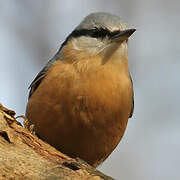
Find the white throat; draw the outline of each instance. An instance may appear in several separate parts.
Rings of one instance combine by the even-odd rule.
[[[84,55],[89,57],[90,56],[95,56],[99,54],[101,54],[104,56],[110,56],[117,57],[115,56],[121,57],[128,56],[128,50],[127,43],[126,41],[117,43],[118,42],[111,42],[107,39],[102,40],[100,39],[93,38],[84,36],[82,36],[78,38],[73,38],[72,41],[73,46],[74,50],[78,51],[82,51]]]

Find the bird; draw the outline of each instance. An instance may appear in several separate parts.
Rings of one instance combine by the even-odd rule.
[[[134,108],[134,96],[132,80],[129,72],[128,63],[128,39],[137,29],[128,29],[126,25],[119,16],[104,12],[96,12],[88,15],[81,22],[67,37],[54,57],[50,59],[43,69],[39,73],[31,84],[30,89],[28,102],[26,108],[26,116],[30,125],[34,125],[34,130],[39,138],[48,143],[60,151],[73,158],[80,158],[96,168],[110,155],[119,143],[125,131],[127,125],[128,119],[132,117]]]

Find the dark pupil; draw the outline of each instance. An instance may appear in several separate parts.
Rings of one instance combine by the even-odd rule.
[[[120,31],[116,31],[110,32],[109,30],[101,28],[100,29],[96,28],[94,29],[87,30],[89,29],[74,30],[71,35],[73,37],[88,36],[96,38],[103,38],[108,37],[110,38],[118,34],[119,34]]]
[[[109,35],[109,32],[107,30],[103,29],[91,29],[93,30],[88,30],[90,31],[89,35],[92,37],[99,38],[103,38]]]

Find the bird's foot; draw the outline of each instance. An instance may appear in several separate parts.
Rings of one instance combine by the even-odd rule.
[[[36,135],[35,129],[35,125],[34,124],[30,124],[30,123],[27,118],[28,117],[26,117],[23,115],[19,116],[18,116],[14,119],[23,118],[24,119],[23,123],[25,128],[29,131],[31,132],[29,133],[33,133],[31,134]]]

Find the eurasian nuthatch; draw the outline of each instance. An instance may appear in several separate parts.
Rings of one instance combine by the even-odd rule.
[[[126,128],[128,118],[132,117],[134,105],[132,81],[128,69],[128,50],[127,43],[128,39],[135,31],[135,29],[128,29],[118,16],[113,15],[106,13],[92,13],[85,18],[80,24],[66,39],[57,53],[40,72],[30,86],[29,101],[27,105],[26,114],[30,124],[35,124],[35,131],[41,139],[47,142],[62,152],[72,157],[78,157],[86,161],[93,166],[96,167],[108,157],[118,144],[122,137]]]

